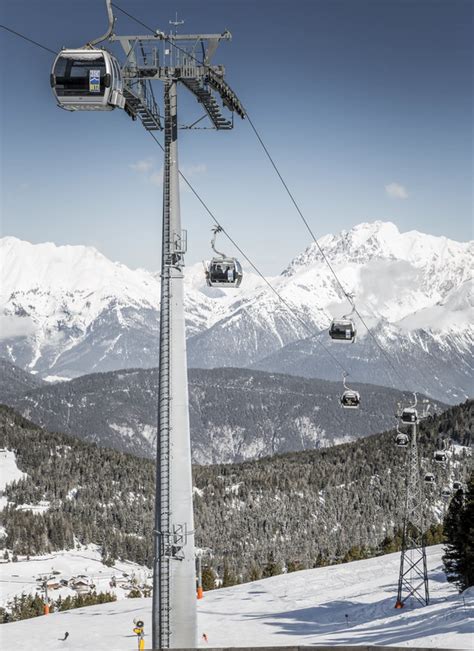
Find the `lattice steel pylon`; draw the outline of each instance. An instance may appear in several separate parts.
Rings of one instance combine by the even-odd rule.
[[[418,453],[417,438],[417,424],[413,423],[409,426],[411,430],[410,445],[407,463],[406,494],[403,533],[397,596],[395,608],[403,608],[406,602],[411,598],[415,599],[424,606],[429,604],[429,591],[424,532],[424,503],[423,484]]]

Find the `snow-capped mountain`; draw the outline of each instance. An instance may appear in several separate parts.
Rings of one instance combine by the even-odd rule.
[[[355,317],[359,335],[355,346],[332,342],[326,334],[332,317],[347,314],[351,309],[337,281],[314,243],[291,263],[274,283],[281,295],[295,310],[291,314],[277,297],[264,289],[255,297],[245,302],[228,318],[219,320],[210,328],[192,338],[189,344],[189,362],[195,366],[235,364],[269,370],[332,379],[341,378],[341,370],[330,355],[336,356],[353,378],[362,381],[422,390],[440,399],[457,401],[472,393],[472,353],[474,349],[472,276],[474,244],[457,242],[416,232],[400,233],[393,223],[374,222],[357,226],[346,232],[321,238],[319,245],[346,291],[354,295],[357,308],[375,336],[369,336],[363,324]],[[278,321],[284,315],[288,321],[282,327]],[[392,360],[389,364],[380,346]],[[225,348],[217,344],[225,338]],[[261,355],[273,347],[273,352]],[[226,361],[231,354],[233,362]]]
[[[70,378],[93,370],[106,371],[125,367],[152,366],[157,364],[157,339],[159,330],[160,276],[144,270],[132,270],[122,264],[110,261],[93,247],[75,246],[57,246],[51,243],[33,245],[13,237],[1,239],[2,273],[1,277],[0,302],[2,309],[0,354],[24,368],[44,376]],[[208,328],[225,312],[229,299],[224,293],[214,290],[214,296],[207,293],[196,266],[187,270],[186,280],[186,305],[188,336],[192,336]]]
[[[308,337],[315,337],[338,358],[354,379],[423,390],[440,399],[455,401],[472,394],[471,363],[474,343],[472,281],[474,242],[462,243],[413,231],[401,234],[393,223],[377,222],[360,224],[348,231],[322,237],[318,243],[347,292],[355,294],[356,307],[392,360],[393,369],[360,322],[358,342],[354,347],[332,342],[325,332],[333,316],[341,316],[351,310],[339,285],[314,242],[290,263],[280,276],[270,279],[285,303],[256,275],[247,272],[240,290],[207,289],[200,264],[185,269],[189,365],[195,367],[233,366],[267,368],[270,358],[272,370],[287,372],[288,355],[298,341],[306,349]],[[9,237],[1,241],[3,263],[1,297],[3,315],[0,355],[43,377],[74,377],[85,373],[131,367],[151,367],[157,364],[157,338],[159,323],[159,276],[144,270],[130,270],[124,265],[112,262],[93,248],[77,246],[34,245]],[[322,346],[312,346],[304,365],[315,378],[339,379],[341,373]],[[359,377],[354,370],[361,364],[349,362],[355,359],[365,362],[365,377]],[[410,365],[417,368],[417,379],[413,381]]]
[[[445,302],[452,293],[461,288],[462,299],[457,301],[459,310],[472,307],[472,288],[469,283],[473,276],[474,242],[462,243],[413,231],[400,234],[395,224],[379,222],[363,223],[349,231],[343,231],[337,236],[332,235],[321,238],[318,243],[341,280],[346,291],[355,295],[356,304],[367,318],[382,318],[391,323],[395,323],[422,310]],[[302,255],[296,257],[282,274],[309,288],[316,274],[326,276],[323,270],[325,265],[318,247],[313,242]],[[423,327],[445,329],[446,323],[441,325],[434,318],[421,321],[410,328]],[[338,293],[337,302],[342,294],[333,278]],[[450,313],[450,306],[443,312]]]

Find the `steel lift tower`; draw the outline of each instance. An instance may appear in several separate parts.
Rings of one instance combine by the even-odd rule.
[[[409,425],[411,432],[409,454],[407,462],[406,496],[402,544],[397,599],[395,608],[403,608],[408,598],[413,598],[423,605],[429,605],[429,592],[425,545],[423,529],[424,523],[423,509],[424,511],[423,481],[421,477],[417,443],[417,421]]]
[[[235,94],[224,80],[224,67],[211,65],[212,57],[220,41],[231,39],[228,31],[222,34],[188,35],[158,33],[154,36],[112,36],[110,40],[119,40],[130,62],[122,69],[124,80],[128,78],[132,87],[135,81],[158,79],[164,83],[164,153],[160,331],[157,460],[153,609],[153,648],[187,648],[197,646],[195,564],[187,369],[183,299],[183,274],[186,234],[181,228],[179,192],[177,87],[179,82],[194,95],[203,108],[213,127],[219,130],[233,128],[233,120],[225,118],[214,95],[219,96],[226,108],[244,118],[244,110]],[[147,129],[154,129],[157,123],[143,111],[141,103],[132,104],[136,92],[129,100],[132,114],[139,118]],[[161,44],[161,58],[155,44]]]
[[[176,29],[183,21],[174,21],[175,32],[167,34],[158,30],[146,35],[115,35],[112,0],[106,0],[109,25],[105,34],[78,49],[64,49],[57,56],[51,75],[51,85],[60,107],[71,111],[124,109],[131,118],[140,120],[145,129],[151,132],[164,129],[163,210],[161,272],[161,315],[160,323],[156,501],[154,539],[153,648],[188,648],[197,646],[195,559],[185,326],[183,302],[183,274],[186,234],[181,227],[179,191],[177,87],[180,83],[196,98],[204,114],[186,128],[193,128],[205,118],[210,120],[210,128],[227,131],[233,127],[233,113],[245,118],[244,107],[224,79],[225,67],[211,63],[219,42],[231,40],[231,34],[227,30],[220,34],[178,34]],[[121,43],[126,60],[121,64],[111,53],[96,46],[104,41]],[[164,89],[164,116],[160,113],[151,82],[155,80],[161,81]],[[223,107],[230,112],[228,118],[224,114]]]
[[[228,31],[218,34],[167,34],[157,31],[155,35],[110,36],[110,40],[120,42],[127,57],[127,63],[122,69],[123,78],[129,87],[128,101],[130,113],[141,120],[146,129],[155,131],[158,122],[147,110],[140,92],[146,82],[155,79],[164,83],[164,152],[160,335],[157,458],[153,608],[153,648],[187,648],[197,646],[195,563],[187,368],[183,298],[183,274],[186,234],[181,227],[179,192],[177,87],[180,83],[193,94],[204,110],[204,115],[187,128],[193,127],[207,116],[213,128],[225,131],[233,127],[233,119],[225,118],[215,96],[219,97],[226,108],[243,118],[245,114],[241,103],[224,79],[224,67],[210,64],[219,42],[232,38]]]

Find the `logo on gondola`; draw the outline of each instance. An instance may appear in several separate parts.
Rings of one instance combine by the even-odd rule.
[[[100,70],[91,70],[93,69],[89,70],[89,92],[93,93],[96,92],[100,92]]]

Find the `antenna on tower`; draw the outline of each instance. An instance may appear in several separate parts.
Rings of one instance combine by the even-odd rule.
[[[183,25],[185,21],[183,20],[178,20],[178,13],[176,12],[174,21],[170,20],[169,23],[171,25],[175,26],[175,32],[177,35],[177,30],[178,26]]]

